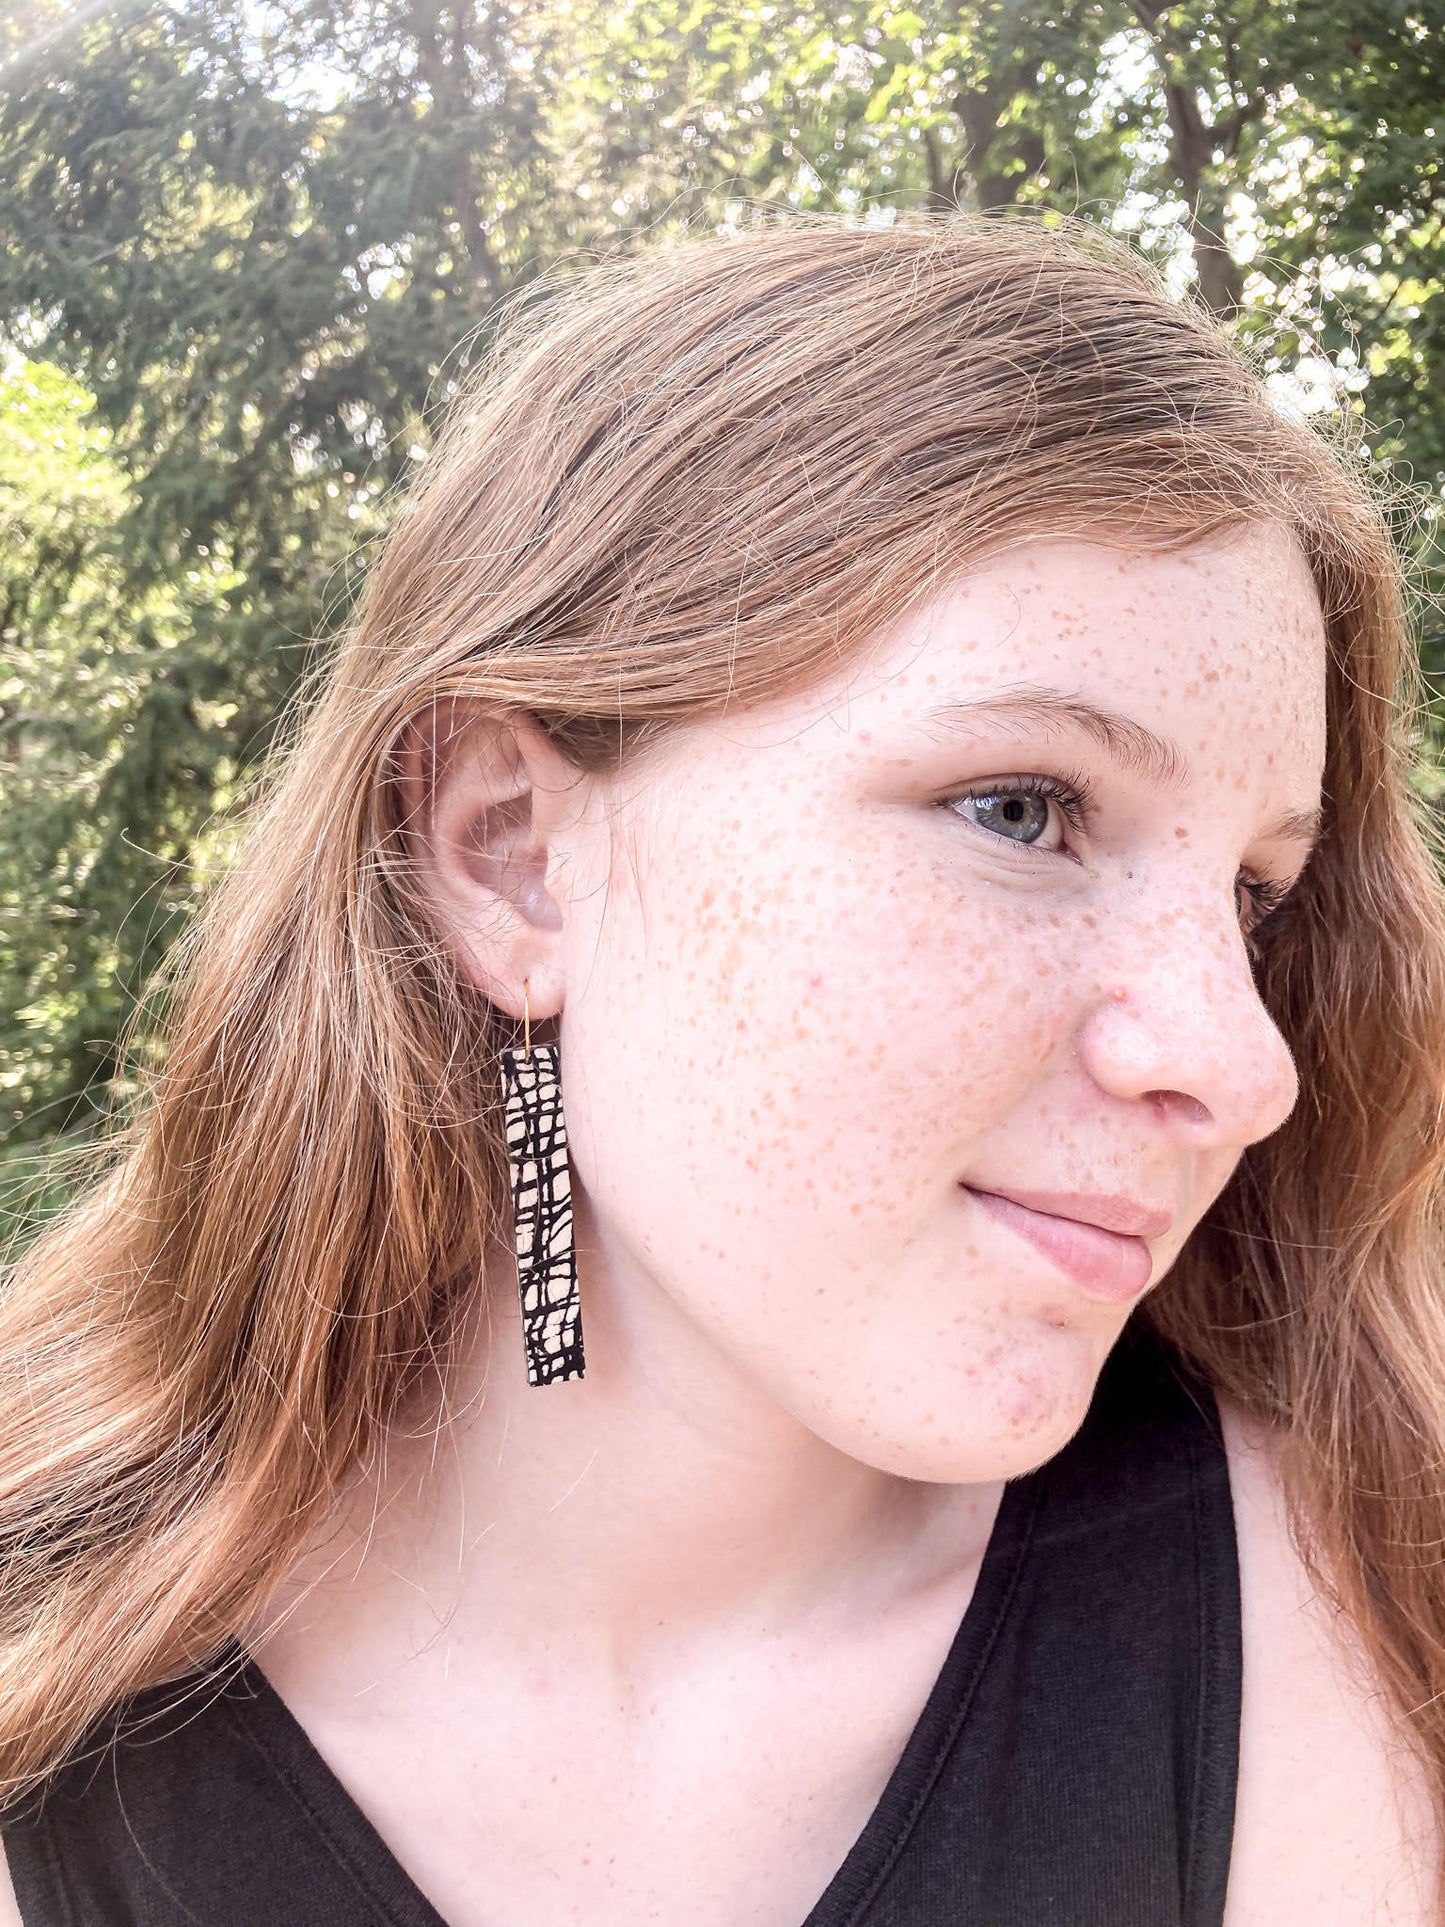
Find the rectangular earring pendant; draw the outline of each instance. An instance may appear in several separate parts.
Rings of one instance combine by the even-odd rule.
[[[502,1051],[506,1133],[514,1214],[518,1288],[529,1383],[535,1386],[584,1376],[583,1338],[574,1242],[568,1154],[561,1094],[557,1044],[532,1044],[530,1054],[509,1048]]]

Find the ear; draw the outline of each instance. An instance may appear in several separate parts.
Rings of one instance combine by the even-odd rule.
[[[514,712],[503,716],[459,697],[440,700],[408,722],[392,764],[400,798],[401,826],[419,889],[465,978],[511,1015],[522,1017],[524,979],[532,1019],[558,1015],[565,999],[561,955],[562,912],[549,887],[549,878],[566,859],[566,829],[576,816],[585,777],[560,753],[532,717]]]

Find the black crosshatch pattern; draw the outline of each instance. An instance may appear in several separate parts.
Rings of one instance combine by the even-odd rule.
[[[512,1186],[519,1299],[529,1382],[537,1386],[584,1376],[584,1350],[574,1243],[569,1165],[556,1044],[532,1044],[530,1052],[508,1049],[501,1053],[504,1076],[505,1124]]]

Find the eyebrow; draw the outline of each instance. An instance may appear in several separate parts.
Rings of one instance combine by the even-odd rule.
[[[971,733],[979,724],[1005,719],[1047,728],[1072,727],[1085,733],[1121,766],[1167,788],[1179,785],[1188,773],[1188,761],[1177,745],[1134,719],[1051,686],[1019,683],[979,698],[945,703],[927,711],[921,721],[947,732]],[[1299,841],[1312,846],[1319,838],[1323,817],[1320,807],[1282,812],[1261,834],[1263,840]]]

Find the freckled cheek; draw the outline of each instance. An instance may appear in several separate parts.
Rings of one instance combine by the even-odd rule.
[[[1038,904],[911,868],[796,861],[772,873],[759,861],[744,883],[701,863],[674,863],[647,898],[615,903],[583,946],[595,972],[589,1011],[573,1017],[577,1056],[575,1152],[580,1179],[606,1214],[645,1225],[658,1253],[692,1252],[689,1288],[725,1304],[743,1253],[760,1286],[818,1272],[804,1310],[813,1318],[841,1275],[892,1276],[901,1237],[944,1236],[941,1203],[982,1140],[1030,1093],[1058,1047],[1060,989],[1077,936]],[[675,1222],[658,1200],[686,1201]]]
[[[801,1129],[815,1140],[844,1134],[885,1162],[926,1136],[984,1128],[1039,1075],[1068,1025],[1064,991],[1077,971],[1077,934],[1035,903],[918,874],[866,884],[820,865],[748,890],[726,890],[703,908],[690,942],[681,931],[664,973],[665,1009],[657,1003],[659,1060],[714,1081],[719,1122],[753,1133],[764,1161]]]
[[[931,915],[912,908],[900,926],[913,1019],[924,1030],[945,1025],[973,1050],[986,1040],[1026,1059],[1051,1049],[1069,1018],[1070,1007],[1088,966],[1088,937],[1069,919],[1033,901],[980,887],[961,899],[956,889],[953,901],[940,896]]]
[[[638,1001],[664,1054],[678,1051],[717,1070],[766,1056],[778,1067],[807,1057],[860,1075],[939,1060],[940,1073],[955,1084],[963,1062],[981,1061],[1000,1042],[1028,1057],[1042,1047],[1078,938],[1034,895],[979,877],[977,867],[929,842],[935,827],[908,814],[900,823],[854,816],[840,829],[833,813],[799,811],[780,824],[775,796],[759,804],[745,795],[725,807],[719,803],[650,851],[639,891],[623,884],[599,925],[615,985],[609,994]]]

